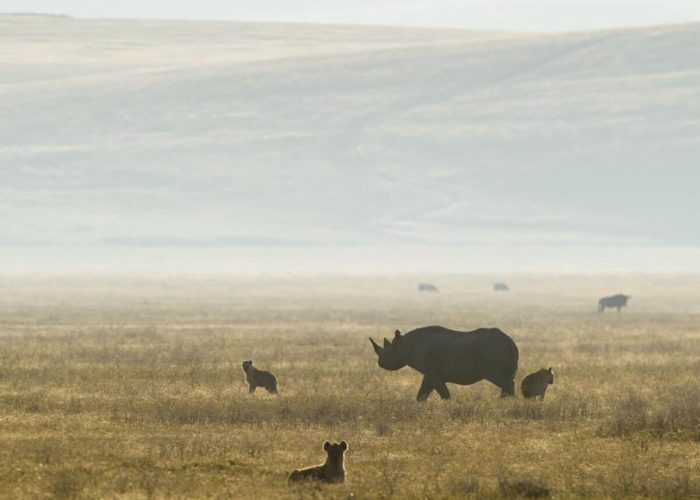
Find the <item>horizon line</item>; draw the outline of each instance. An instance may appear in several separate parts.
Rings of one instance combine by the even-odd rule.
[[[20,11],[5,12],[0,10],[0,16],[17,17],[42,17],[60,19],[69,19],[85,21],[95,20],[102,21],[154,21],[192,23],[224,23],[241,24],[305,26],[321,26],[345,28],[374,28],[404,30],[449,31],[480,33],[504,33],[530,35],[552,35],[593,33],[615,31],[632,31],[657,28],[686,26],[700,23],[700,18],[684,21],[677,21],[661,23],[647,23],[618,25],[572,29],[531,29],[495,27],[488,28],[440,25],[390,24],[382,24],[355,22],[291,21],[275,20],[245,19],[197,17],[165,17],[120,15],[94,16],[86,16],[63,13]]]

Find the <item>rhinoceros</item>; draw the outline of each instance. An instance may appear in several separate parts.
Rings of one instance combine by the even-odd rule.
[[[613,296],[601,298],[598,304],[598,311],[603,312],[605,308],[616,308],[619,313],[621,308],[626,306],[627,302],[630,297],[622,294],[618,294]]]
[[[394,338],[390,343],[385,337],[383,347],[379,345],[370,337],[370,341],[378,357],[378,363],[380,367],[391,371],[400,369],[407,365],[424,375],[417,397],[418,401],[425,401],[434,389],[443,400],[450,399],[450,393],[445,383],[454,383],[462,385],[470,385],[485,379],[493,383],[501,389],[501,397],[514,396],[514,379],[517,371],[519,354],[516,344],[507,334],[496,328],[482,328],[467,332],[456,331],[439,326],[429,326],[412,330],[404,335],[397,329]]]

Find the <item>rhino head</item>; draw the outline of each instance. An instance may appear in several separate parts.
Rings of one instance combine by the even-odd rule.
[[[381,368],[388,370],[397,370],[403,368],[406,364],[399,352],[398,346],[401,336],[401,332],[396,329],[394,338],[392,342],[390,342],[384,337],[383,347],[378,345],[370,336],[370,340],[375,352],[378,356],[378,363]]]

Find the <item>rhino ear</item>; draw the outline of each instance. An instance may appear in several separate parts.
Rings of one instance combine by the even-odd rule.
[[[370,337],[369,339],[373,347],[376,354],[379,355],[383,352],[383,349]]]
[[[548,372],[551,373],[552,373],[552,367],[549,367]]]
[[[346,441],[342,440],[339,444],[342,450],[345,451],[348,449],[348,445]]]
[[[385,349],[391,347],[391,343],[385,338],[384,339],[384,347]]]
[[[323,449],[324,447],[324,451],[328,452],[329,451],[331,447],[331,443],[328,441],[327,440],[324,444]]]
[[[399,338],[401,335],[400,329],[399,331],[398,328],[395,332],[395,338]]]

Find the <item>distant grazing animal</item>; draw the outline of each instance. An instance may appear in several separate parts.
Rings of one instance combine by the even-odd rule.
[[[509,288],[506,283],[498,282],[493,285],[494,291],[509,291]]]
[[[601,298],[598,304],[598,311],[603,313],[605,308],[616,308],[619,313],[621,308],[626,306],[627,302],[630,297],[622,294],[618,294],[613,296]]]
[[[439,290],[435,285],[427,283],[419,283],[418,286],[418,291],[423,292],[439,292]]]
[[[387,370],[397,370],[407,365],[424,375],[417,397],[418,402],[426,400],[432,391],[436,390],[442,399],[450,399],[450,394],[446,382],[464,385],[470,385],[485,379],[501,388],[501,397],[514,396],[514,380],[518,364],[518,348],[510,337],[497,328],[483,328],[468,332],[455,331],[439,326],[430,326],[417,329],[403,335],[396,329],[394,339],[390,343],[385,337],[383,348],[370,338],[373,347],[378,357],[378,365]]]
[[[348,450],[348,445],[346,441],[342,441],[339,443],[332,443],[325,441],[323,448],[327,454],[326,463],[319,465],[296,470],[289,475],[288,482],[290,483],[308,480],[320,481],[330,483],[343,483],[345,479],[344,454]]]
[[[551,366],[548,370],[543,368],[533,373],[526,376],[521,383],[521,389],[524,397],[528,399],[537,398],[544,399],[546,390],[549,384],[553,384],[553,372]]]
[[[251,360],[246,361],[243,361],[241,365],[246,377],[246,381],[249,385],[249,394],[253,394],[258,386],[264,387],[270,394],[277,394],[277,381],[275,376],[270,372],[254,368]]]

